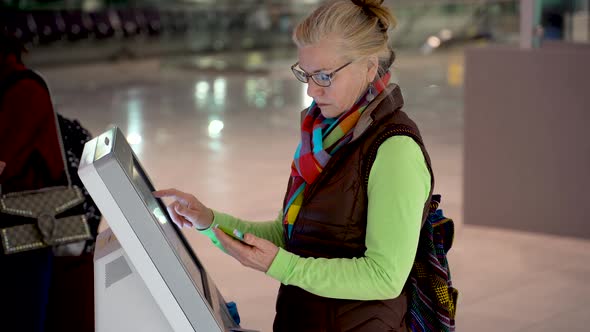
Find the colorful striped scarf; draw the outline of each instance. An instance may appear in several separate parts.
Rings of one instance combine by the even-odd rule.
[[[388,71],[384,76],[373,83],[373,91],[367,90],[356,102],[352,107],[337,118],[325,118],[314,100],[308,109],[301,126],[301,140],[295,152],[291,173],[292,183],[286,198],[283,211],[283,222],[287,227],[289,239],[291,236],[293,226],[301,207],[306,186],[313,183],[317,179],[332,156],[352,139],[353,129],[356,125],[361,115],[373,98],[367,98],[369,94],[377,95],[383,91],[388,83],[391,75]]]

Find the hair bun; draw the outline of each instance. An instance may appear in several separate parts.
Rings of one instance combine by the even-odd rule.
[[[384,0],[351,0],[354,4],[360,7],[367,16],[371,17],[375,17],[379,20],[379,24],[383,32],[387,31],[391,27],[396,27],[396,22],[395,18],[391,12],[387,7],[382,6]]]

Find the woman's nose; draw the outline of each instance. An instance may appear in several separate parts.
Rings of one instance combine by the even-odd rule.
[[[310,97],[315,99],[317,97],[323,95],[324,91],[324,88],[318,85],[311,79],[309,79],[308,84],[307,91],[307,95]]]

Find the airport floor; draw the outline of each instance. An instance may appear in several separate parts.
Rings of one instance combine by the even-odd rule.
[[[210,207],[250,220],[270,220],[275,218],[281,206],[294,150],[298,141],[299,111],[309,104],[304,85],[295,80],[288,67],[295,62],[295,51],[184,57],[83,65],[36,68],[47,78],[57,110],[66,116],[76,118],[96,136],[114,124],[124,131],[157,188],[173,187],[193,193]],[[590,284],[585,280],[590,272],[590,241],[577,239],[465,225],[462,218],[463,88],[463,60],[461,48],[427,56],[411,52],[399,51],[393,73],[405,97],[405,110],[419,125],[432,158],[436,181],[436,192],[443,194],[442,208],[456,223],[455,243],[449,257],[454,283],[460,292],[457,319],[457,331],[495,331],[517,332],[536,331],[587,331],[590,324]],[[225,298],[237,302],[244,328],[271,331],[278,282],[258,272],[247,269],[220,251],[194,230],[184,230],[197,254],[213,277]]]

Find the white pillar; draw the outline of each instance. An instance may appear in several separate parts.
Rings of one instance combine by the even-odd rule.
[[[527,49],[533,48],[534,34],[534,28],[535,30],[534,22],[535,6],[536,0],[520,0],[520,47]]]

